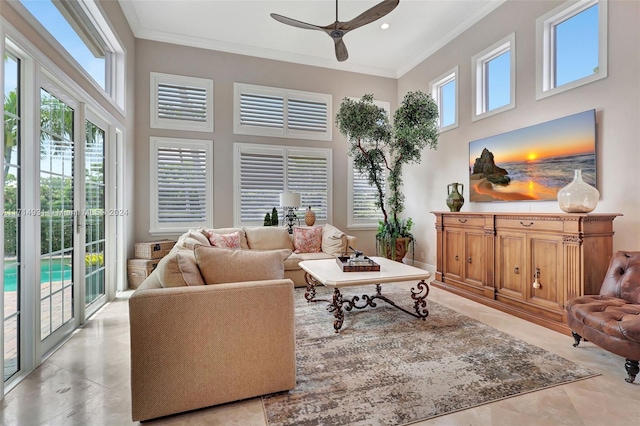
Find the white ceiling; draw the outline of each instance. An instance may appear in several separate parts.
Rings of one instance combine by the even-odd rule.
[[[506,0],[401,0],[397,8],[383,18],[346,34],[344,40],[349,52],[349,60],[339,63],[335,58],[333,40],[324,32],[296,28],[277,22],[268,15],[273,12],[301,21],[322,26],[335,22],[335,0],[295,0],[283,1],[259,0],[118,0],[136,37],[140,38],[297,63],[395,78],[401,76],[504,2]],[[348,21],[382,0],[340,0],[339,5],[339,21]],[[384,31],[379,27],[384,22],[389,22],[390,28]]]

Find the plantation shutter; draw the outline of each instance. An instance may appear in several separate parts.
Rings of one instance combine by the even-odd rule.
[[[246,84],[234,83],[234,134],[240,134],[303,139],[323,140],[330,141],[332,132],[331,115],[332,95],[299,91]]]
[[[174,120],[182,120],[200,122],[205,122],[207,118],[207,95],[206,88],[171,84],[164,84],[162,83],[158,85],[158,107],[157,112],[159,118]]]
[[[169,233],[173,234],[182,232],[186,229],[200,227],[213,227],[213,140],[184,139],[160,137],[150,137],[150,233]]]
[[[207,197],[211,195],[207,193],[207,157],[205,149],[192,148],[168,147],[159,147],[157,154],[157,177],[158,209],[157,214],[159,223],[186,222],[205,222],[207,217]]]
[[[255,126],[259,127],[283,129],[284,120],[284,100],[282,96],[253,93],[241,93],[240,98],[240,119],[241,125]]]
[[[324,149],[236,143],[234,152],[235,174],[234,174],[236,193],[235,222],[236,226],[249,226],[262,225],[266,214],[276,207],[281,220],[283,215],[280,203],[280,194],[286,192],[301,193],[300,211],[310,206],[315,211],[318,222],[326,222],[330,219],[331,187],[331,149]]]
[[[242,223],[249,223],[253,222],[262,223],[266,213],[270,213],[273,207],[279,208],[279,194],[284,191],[284,171],[285,167],[283,151],[278,149],[270,150],[248,150],[241,150],[240,157],[240,219]]]
[[[366,176],[358,172],[354,166],[353,171],[353,220],[374,223],[383,219],[382,211],[376,204],[378,197],[377,189],[374,185],[370,185]],[[384,182],[386,186],[386,176]]]
[[[150,127],[155,128],[178,130],[200,131],[213,132],[213,80],[151,72],[151,118]]]
[[[302,206],[299,207],[306,209],[310,205],[315,212],[317,221],[326,222],[328,215],[328,160],[326,155],[321,152],[317,153],[311,152],[306,153],[300,152],[291,152],[287,158],[287,169],[288,191],[301,194]]]
[[[289,129],[294,130],[302,131],[326,133],[327,129],[327,104],[323,101],[315,101],[300,99],[289,97],[287,104],[287,125]]]

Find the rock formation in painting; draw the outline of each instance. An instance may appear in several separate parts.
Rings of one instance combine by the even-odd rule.
[[[495,184],[508,184],[511,180],[506,170],[497,166],[494,160],[494,154],[484,147],[480,157],[476,159],[472,170],[472,174],[480,176]]]

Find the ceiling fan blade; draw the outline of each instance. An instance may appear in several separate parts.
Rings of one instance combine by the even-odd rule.
[[[278,14],[272,13],[269,15],[274,19],[282,23],[299,28],[315,30],[325,31],[325,29],[319,26],[307,23],[290,18]]]
[[[351,20],[343,23],[339,23],[339,29],[345,32],[350,31],[370,23],[388,14],[398,6],[400,0],[385,0],[380,3],[367,10]]]
[[[342,62],[348,59],[348,52],[346,46],[343,41],[342,37],[338,37],[340,38],[334,38],[335,49],[336,57],[339,62]]]

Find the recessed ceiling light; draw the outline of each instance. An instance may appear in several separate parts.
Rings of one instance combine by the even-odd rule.
[[[389,28],[390,26],[390,24],[386,22],[381,25],[381,29],[385,30]]]

